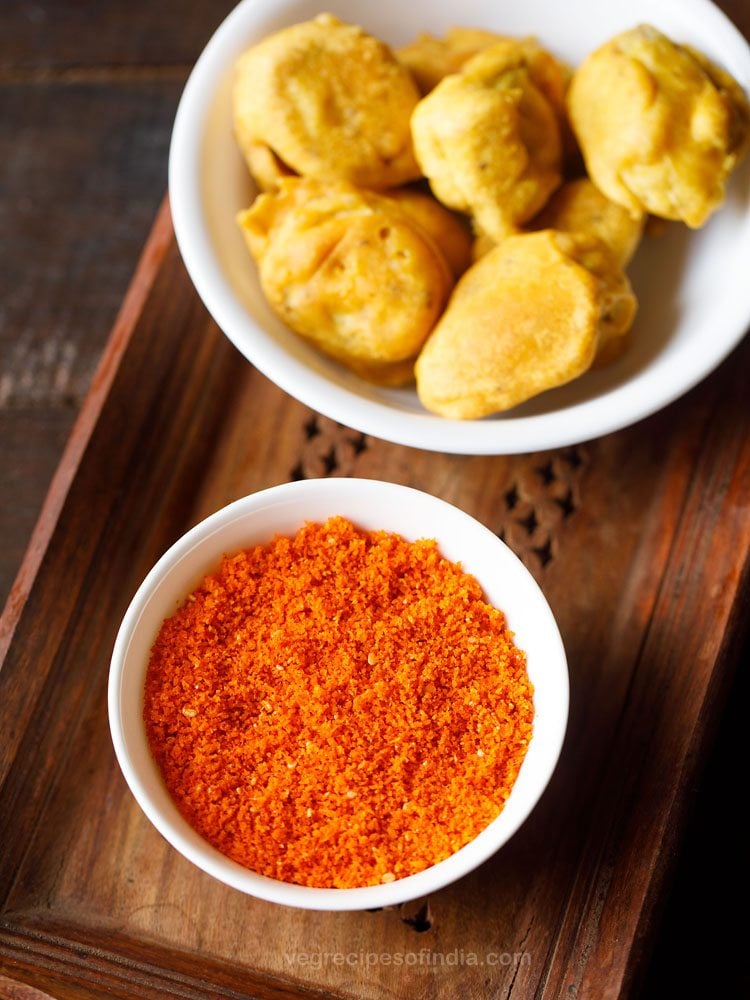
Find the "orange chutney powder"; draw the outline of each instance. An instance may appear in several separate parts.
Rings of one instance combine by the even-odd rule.
[[[293,538],[277,537],[269,544],[226,557],[162,626],[152,650],[145,685],[144,715],[150,747],[172,796],[187,821],[219,851],[252,870],[280,880],[309,886],[350,888],[392,881],[432,866],[466,844],[500,813],[518,774],[533,730],[532,690],[523,655],[514,645],[502,612],[486,604],[478,581],[441,555],[434,540],[408,542],[393,533],[361,531],[343,517],[333,517],[324,524],[308,523]]]

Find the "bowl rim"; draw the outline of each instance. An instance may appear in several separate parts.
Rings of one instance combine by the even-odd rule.
[[[179,103],[170,143],[168,181],[175,236],[185,265],[200,298],[224,334],[251,363],[288,394],[317,411],[358,431],[407,446],[457,454],[511,454],[573,445],[629,426],[670,404],[700,382],[724,360],[745,335],[750,314],[750,282],[738,290],[735,301],[717,318],[710,337],[682,345],[669,365],[654,366],[653,361],[622,383],[592,397],[540,414],[521,416],[502,415],[479,420],[451,420],[425,412],[411,412],[361,394],[331,379],[290,354],[248,314],[217,261],[201,195],[202,146],[207,117],[220,79],[227,73],[225,50],[236,44],[237,33],[245,32],[270,14],[294,8],[296,0],[241,0],[214,32],[190,74]],[[750,82],[750,46],[728,17],[710,0],[679,0],[680,13],[705,19],[716,32],[733,61],[744,67]],[[657,0],[664,10],[676,9],[676,0]]]
[[[331,911],[354,910],[393,905],[429,894],[459,879],[489,858],[514,835],[539,802],[557,765],[567,730],[569,703],[569,678],[565,651],[557,624],[540,587],[518,556],[487,527],[460,508],[424,491],[381,480],[331,478],[285,483],[242,497],[213,513],[186,532],[157,561],[138,588],[121,622],[112,652],[108,684],[108,710],[110,730],[116,757],[125,780],[142,811],[165,840],[196,866],[223,883],[259,898],[300,908]],[[410,501],[431,505],[454,524],[464,524],[504,554],[505,563],[515,563],[535,601],[534,626],[545,631],[545,641],[553,652],[549,665],[550,684],[554,684],[557,713],[546,724],[543,741],[546,752],[541,762],[535,762],[536,784],[512,821],[503,820],[503,812],[462,849],[432,867],[387,884],[346,889],[301,886],[260,875],[227,858],[196,833],[180,815],[170,820],[154,799],[143,771],[133,760],[133,747],[146,748],[152,774],[159,771],[148,750],[142,719],[129,721],[124,717],[123,690],[126,670],[146,670],[142,658],[134,667],[128,659],[129,649],[147,606],[172,571],[199,546],[208,544],[220,531],[273,505],[303,501],[321,491],[328,491],[333,505],[339,497],[359,498],[362,490],[373,493],[384,502],[404,504]],[[225,550],[218,546],[214,554],[217,562]]]

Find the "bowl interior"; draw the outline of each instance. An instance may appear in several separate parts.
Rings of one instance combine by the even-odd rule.
[[[511,551],[485,527],[456,508],[419,491],[373,480],[309,480],[274,488],[240,500],[199,524],[166,553],[143,583],[126,614],[114,650],[110,680],[110,720],[116,752],[125,777],[142,809],[165,838],[191,861],[220,880],[253,895],[292,905],[325,909],[353,909],[387,905],[420,896],[454,880],[484,860],[512,835],[534,806],[547,783],[558,758],[567,722],[568,684],[565,656],[553,615],[533,578]],[[488,600],[505,612],[518,646],[526,652],[529,676],[534,685],[535,720],[532,741],[511,795],[501,815],[464,849],[430,869],[387,885],[344,890],[295,886],[263,877],[236,864],[211,847],[185,822],[168,794],[147,746],[143,716],[143,687],[150,649],[160,626],[208,572],[216,568],[222,555],[271,539],[275,533],[292,534],[307,521],[320,521],[337,514],[347,517],[363,528],[393,530],[408,539],[436,538],[445,557],[459,562],[481,582]]]
[[[280,386],[315,409],[367,433],[409,445],[465,453],[511,453],[572,443],[624,426],[670,402],[714,368],[740,339],[750,317],[750,286],[743,278],[750,252],[750,159],[732,177],[725,206],[697,233],[671,223],[662,237],[644,239],[629,272],[640,305],[630,348],[619,362],[541,395],[507,414],[479,421],[450,421],[425,412],[412,389],[391,390],[372,386],[320,354],[286,328],[265,303],[252,262],[235,221],[236,213],[251,203],[255,190],[232,136],[230,90],[233,61],[248,45],[282,26],[314,16],[321,8],[312,0],[246,0],[236,8],[208,45],[188,84],[177,116],[170,159],[170,190],[177,237],[193,281],[215,319],[239,350]],[[708,0],[635,0],[603,4],[596,0],[571,0],[563,6],[543,0],[515,0],[498,5],[479,0],[434,6],[425,0],[404,4],[395,0],[339,0],[325,7],[344,19],[358,23],[395,46],[410,40],[423,30],[438,34],[453,25],[479,26],[510,34],[535,35],[553,52],[573,65],[609,36],[642,22],[652,23],[677,40],[692,44],[723,65],[750,91],[750,49],[733,26]]]

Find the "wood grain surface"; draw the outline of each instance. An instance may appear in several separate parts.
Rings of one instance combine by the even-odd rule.
[[[0,199],[3,233],[0,248],[0,435],[4,468],[0,484],[0,602],[4,601],[22,557],[50,479],[88,387],[166,185],[166,165],[169,131],[181,84],[170,81],[132,83],[0,85]]]
[[[54,1000],[50,995],[24,983],[0,975],[0,1000]]]
[[[4,3],[0,12],[0,79],[38,79],[60,74],[85,76],[92,69],[97,77],[127,76],[139,69],[153,78],[176,68],[180,71],[189,69],[212,33],[234,5],[233,0],[191,0],[190,4],[175,0],[162,0],[157,4],[136,0],[78,0],[71,2],[56,0]]]
[[[0,629],[8,650],[0,676],[0,964],[0,996],[29,996],[32,985],[56,997],[259,996],[663,996],[681,974],[689,982],[722,983],[715,995],[738,995],[747,982],[737,952],[705,957],[699,946],[722,927],[722,915],[701,915],[691,887],[717,892],[699,842],[670,912],[676,931],[662,967],[643,980],[673,858],[745,632],[748,474],[747,345],[684,400],[637,427],[577,448],[538,455],[483,459],[420,453],[361,436],[291,402],[235,354],[197,302],[174,249],[167,214],[162,214],[98,374],[93,375],[165,183],[167,146],[174,107],[190,65],[230,3],[37,3],[0,6],[0,196],[5,238],[0,244],[0,439],[5,469],[0,485],[0,601],[28,550]],[[522,834],[476,873],[430,899],[388,912],[352,915],[302,914],[239,897],[191,868],[162,843],[135,806],[114,763],[106,726],[103,690],[114,631],[137,583],[160,552],[189,525],[235,496],[279,482],[312,475],[364,475],[410,483],[458,503],[504,536],[540,580],[560,620],[571,662],[573,693],[570,733],[555,781]],[[735,863],[720,852],[741,843],[718,826],[707,843],[717,872],[730,886]],[[750,35],[750,10],[744,0],[724,0],[722,7]],[[30,547],[28,542],[48,481],[75,425]],[[740,743],[731,733],[711,777],[724,774]],[[367,964],[379,953],[414,957],[414,964]],[[727,802],[711,789],[701,800],[726,817]],[[442,957],[441,966],[425,965],[424,955]]]

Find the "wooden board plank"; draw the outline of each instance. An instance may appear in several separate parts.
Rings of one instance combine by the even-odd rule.
[[[0,80],[32,77],[44,79],[56,71],[107,67],[110,71],[141,67],[155,74],[171,66],[181,70],[194,62],[213,31],[235,4],[234,0],[193,0],[189,5],[176,0],[163,0],[158,4],[120,0],[109,0],[106,4],[93,0],[63,3],[58,0],[37,0],[32,4],[0,4]]]
[[[150,251],[149,280],[118,328],[119,348],[99,391],[83,410],[92,412],[72,474],[58,498],[49,537],[0,673],[4,737],[0,759],[0,839],[7,847],[0,869],[0,964],[44,988],[52,980],[92,998],[104,987],[114,996],[205,995],[295,995],[452,997],[626,996],[641,967],[653,906],[682,816],[685,790],[712,724],[746,605],[750,526],[741,515],[750,484],[750,416],[743,404],[750,345],[742,346],[722,369],[682,401],[634,428],[573,448],[532,455],[491,458],[442,455],[401,448],[338,425],[291,400],[236,355],[195,298],[163,218]],[[278,482],[316,475],[358,475],[389,479],[427,489],[465,508],[507,539],[541,582],[557,615],[571,660],[571,726],[559,768],[539,807],[520,833],[481,869],[419,904],[378,913],[323,914],[289,910],[235,893],[192,868],[159,838],[136,807],[115,765],[106,724],[105,693],[108,659],[118,622],[136,585],[164,548],[189,525],[234,497]]]
[[[106,341],[166,185],[166,162],[170,131],[180,89],[178,81],[78,86],[68,85],[0,86],[0,196],[3,238],[0,242],[0,436],[4,469],[0,481],[0,607],[4,603],[26,547],[47,488]]]
[[[0,154],[3,164],[0,192],[3,209],[3,238],[0,242],[0,300],[3,305],[0,326],[0,430],[4,467],[0,485],[0,606],[4,603],[20,563],[47,488],[112,326],[166,184],[166,156],[180,84],[158,82],[123,85],[0,87]]]

